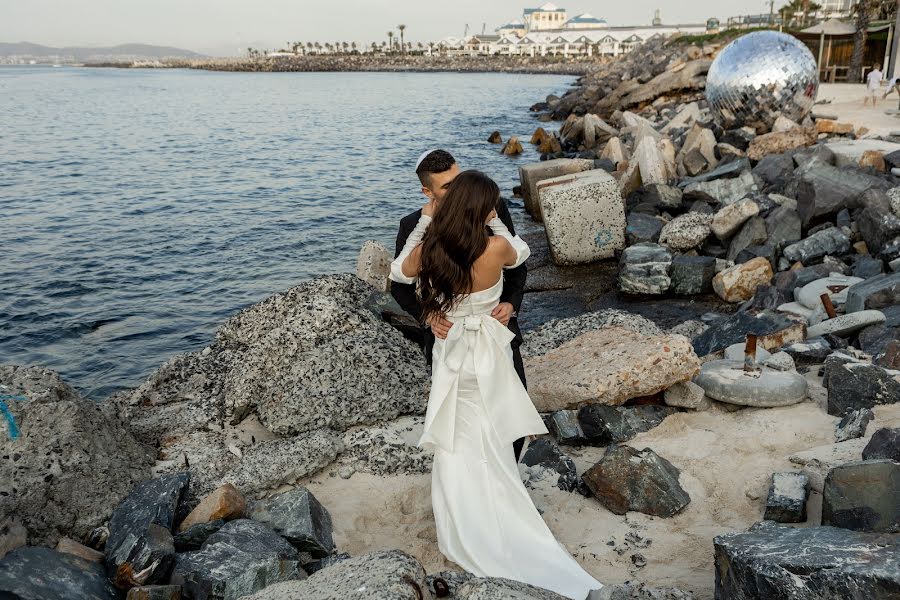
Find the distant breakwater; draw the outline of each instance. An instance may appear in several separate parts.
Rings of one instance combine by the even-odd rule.
[[[158,61],[131,61],[92,63],[84,66],[126,68],[173,68],[239,72],[472,72],[495,72],[582,75],[603,67],[609,60],[604,58],[570,58],[555,56],[441,56],[431,57],[415,55],[378,56],[362,55],[311,55],[307,56],[281,56],[249,58],[166,59]]]

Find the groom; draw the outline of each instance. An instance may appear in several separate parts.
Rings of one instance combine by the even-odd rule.
[[[491,315],[508,327],[516,335],[511,344],[515,369],[523,385],[527,387],[523,363],[519,347],[523,341],[516,316],[522,302],[527,272],[526,266],[522,263],[519,267],[504,270],[504,282],[499,304]],[[444,150],[437,149],[427,152],[420,157],[416,167],[416,173],[421,183],[423,193],[435,209],[440,203],[460,170],[453,156]],[[391,281],[391,294],[405,311],[418,320],[422,313],[422,308],[416,293],[415,285]],[[437,317],[429,320],[424,332],[426,361],[430,366],[435,337],[446,338],[452,323],[445,318]],[[419,220],[422,210],[418,209],[401,220],[396,242],[395,257],[399,255],[409,236]],[[516,235],[506,203],[501,200],[496,208],[498,216],[508,228],[511,234]],[[525,439],[520,438],[512,444],[517,461]]]

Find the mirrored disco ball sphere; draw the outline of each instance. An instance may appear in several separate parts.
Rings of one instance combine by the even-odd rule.
[[[747,126],[753,127],[760,133],[769,130],[778,116],[782,115],[798,123],[812,109],[818,86],[817,66],[814,56],[806,46],[793,36],[775,31],[760,31],[747,34],[735,40],[722,49],[710,67],[706,83],[706,97],[715,120],[726,129]]]

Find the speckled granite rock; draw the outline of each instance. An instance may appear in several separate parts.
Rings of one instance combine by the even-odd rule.
[[[382,550],[351,558],[316,572],[304,581],[292,581],[270,586],[242,600],[330,600],[338,598],[342,600],[371,600],[377,598],[390,598],[394,600],[433,600],[434,596],[426,584],[424,568],[415,558],[400,550]]]
[[[54,372],[34,367],[1,366],[0,371],[0,394],[27,398],[3,400],[16,424],[18,435],[14,439],[10,434],[8,424],[0,413],[0,517],[15,514],[28,531],[30,544],[54,544],[62,535],[81,540],[94,528],[108,519],[114,508],[139,481],[150,478],[154,455],[150,449],[139,444],[118,419],[105,414],[98,403],[83,399]]]
[[[529,376],[529,393],[540,413],[576,407],[589,402],[614,405],[619,405],[631,398],[655,394],[680,381],[690,380],[698,371],[700,364],[687,339],[682,336],[645,336],[620,327],[610,327],[586,333],[541,356],[528,358],[525,366]]]
[[[711,231],[710,226],[712,219],[711,215],[695,212],[689,212],[675,218],[663,227],[658,242],[674,250],[688,250],[699,245],[709,236]]]
[[[716,598],[724,600],[757,600],[762,598],[776,600],[887,600],[896,598],[900,585],[900,571],[896,558],[900,545],[898,536],[863,533],[831,527],[794,528],[763,521],[747,531],[722,535],[715,538]]]
[[[454,600],[566,600],[567,597],[548,590],[517,581],[508,579],[491,577],[481,577],[470,579],[459,587],[454,596]]]
[[[663,334],[656,324],[643,316],[616,309],[608,309],[594,312],[590,312],[574,317],[551,320],[535,329],[524,334],[525,342],[521,347],[522,356],[540,356],[554,349],[586,332],[613,326],[620,327],[648,336]]]

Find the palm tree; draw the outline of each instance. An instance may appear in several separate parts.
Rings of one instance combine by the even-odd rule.
[[[856,29],[854,35],[854,45],[849,68],[848,79],[849,82],[858,82],[862,81],[862,72],[868,28],[872,11],[872,0],[859,0],[855,6],[856,16]]]
[[[321,53],[321,49],[322,47],[320,43],[319,42],[315,42],[314,46],[316,50],[316,53],[319,54]]]
[[[388,45],[389,49],[393,47],[392,41],[394,33],[392,32],[394,31],[388,31],[387,33],[389,40]]]
[[[355,54],[357,51],[357,43],[354,41],[355,42],[351,42],[351,46],[352,52],[353,53]]]
[[[247,49],[248,55],[249,57],[253,57],[253,54],[254,52],[252,47],[248,47]]]
[[[406,25],[401,23],[398,27],[398,28],[400,32],[401,42],[401,49],[403,49],[404,54],[405,52],[404,35],[405,28],[406,30]]]

